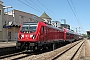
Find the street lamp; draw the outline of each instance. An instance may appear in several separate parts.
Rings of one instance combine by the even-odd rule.
[[[2,8],[7,9],[7,24],[8,22],[8,8],[12,8],[12,6],[6,6]],[[8,41],[8,27],[7,29],[7,43]]]

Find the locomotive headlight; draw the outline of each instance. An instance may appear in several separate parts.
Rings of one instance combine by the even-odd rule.
[[[24,35],[19,35],[20,40],[21,39],[24,38]]]
[[[35,39],[36,35],[33,35],[32,39]]]
[[[27,32],[28,34],[28,31]]]
[[[24,35],[21,35],[21,37],[24,37]]]
[[[30,38],[34,37],[32,36],[34,35],[30,35]]]
[[[35,39],[36,36],[34,35],[30,35],[30,38]]]

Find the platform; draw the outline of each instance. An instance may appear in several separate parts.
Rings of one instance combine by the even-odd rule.
[[[16,46],[16,42],[0,42],[0,48],[10,47],[15,46]]]
[[[90,60],[90,39],[86,39],[86,40],[83,47],[80,55],[80,59],[78,60]]]

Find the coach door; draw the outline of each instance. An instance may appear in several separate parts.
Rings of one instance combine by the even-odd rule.
[[[45,40],[49,39],[47,37],[47,27],[44,27],[44,40]]]
[[[42,26],[41,29],[40,36],[40,40],[44,41],[44,26]]]
[[[46,33],[46,27],[42,26],[41,29],[41,37],[40,35],[41,39],[41,40],[46,41],[46,35],[47,31]]]

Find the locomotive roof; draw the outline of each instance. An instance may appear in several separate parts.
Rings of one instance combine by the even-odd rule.
[[[55,27],[51,25],[45,25],[51,28],[63,31],[63,29],[56,27]]]
[[[70,30],[66,29],[67,34],[68,33],[70,33],[74,34],[74,32]]]
[[[63,29],[56,27],[53,26],[45,23],[44,21],[43,23],[47,24],[45,25],[51,28],[56,29],[61,31],[65,31]],[[79,34],[70,30],[66,29],[65,29],[67,34],[68,33],[79,35]],[[38,22],[23,22],[23,24],[36,24],[40,22]]]
[[[38,22],[23,22],[23,24],[36,24]]]
[[[66,30],[66,33],[71,33],[72,34],[79,35],[79,34],[68,29],[64,29]]]

